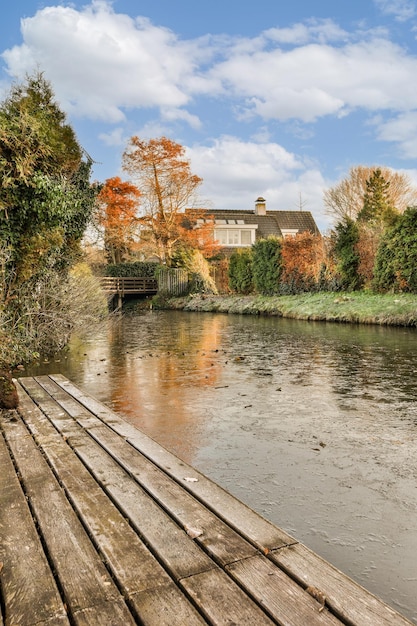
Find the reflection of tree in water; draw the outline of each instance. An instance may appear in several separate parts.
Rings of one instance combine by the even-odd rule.
[[[192,399],[198,387],[214,387],[221,373],[222,363],[218,356],[218,346],[221,323],[221,318],[204,319],[197,325],[190,325],[189,320],[176,318],[175,314],[162,316],[157,313],[123,319],[110,328],[108,336],[109,346],[109,357],[105,367],[109,375],[109,399],[114,409],[129,417],[130,421],[163,443],[166,432],[170,433],[169,440],[172,446],[172,433],[178,432],[177,449],[181,449],[181,432],[185,429],[196,429],[201,417],[192,410]],[[184,454],[189,458],[192,452],[189,448]],[[188,447],[193,438],[187,434]]]

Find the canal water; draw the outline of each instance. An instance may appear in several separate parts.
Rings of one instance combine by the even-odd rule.
[[[417,330],[311,322],[249,316],[158,311],[138,311],[110,321],[86,341],[73,340],[69,351],[21,374],[62,373],[180,457],[187,461],[417,623]]]

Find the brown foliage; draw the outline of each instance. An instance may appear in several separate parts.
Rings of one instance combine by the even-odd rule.
[[[231,293],[229,285],[229,258],[223,258],[216,261],[211,262],[211,269],[213,278],[217,289],[220,294],[227,294]]]
[[[308,232],[299,234],[294,237],[285,238],[282,243],[281,251],[283,263],[283,271],[281,277],[281,282],[288,284],[292,282],[300,288],[304,285],[310,285],[316,282],[320,273],[321,268],[326,259],[326,253],[323,238],[319,235],[315,235]]]
[[[374,272],[375,260],[378,248],[383,232],[383,228],[382,223],[378,226],[374,224],[370,225],[362,222],[359,226],[359,239],[355,247],[356,250],[359,255],[359,259],[358,273],[362,279],[364,286],[367,287],[371,284],[374,276]]]
[[[131,183],[122,181],[119,177],[115,177],[107,179],[98,197],[98,218],[99,224],[105,229],[105,244],[112,263],[119,263],[123,261],[125,254],[133,249],[135,236],[138,227],[138,220],[137,211],[139,198],[141,194],[137,187]]]

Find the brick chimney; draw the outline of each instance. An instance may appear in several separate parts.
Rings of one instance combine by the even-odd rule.
[[[255,214],[258,215],[262,216],[266,215],[266,200],[262,197],[258,197],[256,201],[255,202]]]

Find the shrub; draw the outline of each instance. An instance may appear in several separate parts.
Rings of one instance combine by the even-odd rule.
[[[283,270],[281,275],[280,292],[287,294],[294,294],[309,291],[314,291],[318,282],[321,268],[325,260],[325,249],[323,240],[320,235],[314,235],[310,232],[306,232],[284,239],[282,243],[282,254]]]
[[[378,250],[375,266],[375,275],[373,283],[373,288],[379,291],[401,291],[417,293],[417,207],[409,207],[397,220],[395,225],[385,233]]]
[[[230,261],[228,257],[224,257],[213,260],[210,260],[210,271],[214,281],[217,289],[220,294],[226,294],[230,293],[229,280],[229,269]]]
[[[252,263],[253,259],[252,250],[249,248],[244,248],[236,251],[231,255],[229,263],[229,286],[232,291],[243,294],[249,294],[253,289],[253,280]]]
[[[358,272],[360,260],[359,254],[356,247],[359,240],[359,231],[356,222],[349,218],[346,218],[336,226],[335,246],[334,249],[338,260],[337,269],[340,279],[342,290],[352,291],[360,289],[363,284]]]
[[[253,262],[252,266],[254,286],[259,293],[263,295],[279,295],[279,286],[282,270],[281,240],[273,236],[267,238],[259,240],[252,246],[253,256]]]
[[[47,355],[55,353],[63,348],[67,344],[72,333],[87,334],[98,322],[108,316],[107,302],[97,278],[91,275],[84,264],[73,269],[65,279],[54,271],[42,277],[42,280],[30,281],[21,286],[18,296],[5,308],[0,306],[0,369],[35,360],[40,354]]]
[[[183,269],[187,271],[189,279],[188,290],[191,293],[217,294],[217,289],[214,281],[210,273],[210,267],[208,262],[201,251],[187,246],[178,246],[172,258],[172,268],[167,268],[167,271],[171,271],[171,269]]]

